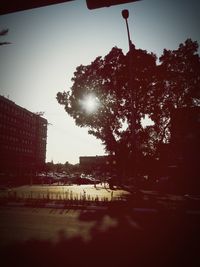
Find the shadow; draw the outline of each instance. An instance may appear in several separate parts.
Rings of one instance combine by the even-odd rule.
[[[99,220],[101,221],[106,214],[106,212],[104,211],[99,211],[93,210],[87,211],[89,210],[85,210],[81,211],[81,212],[79,216],[79,220],[82,221],[95,221]]]
[[[0,253],[1,261],[5,263],[3,266],[63,266],[133,266],[192,266],[199,266],[200,262],[199,255],[199,249],[200,233],[199,226],[200,220],[195,218],[190,218],[180,215],[160,214],[156,216],[151,214],[134,214],[130,216],[126,213],[114,212],[97,212],[93,211],[84,218],[83,213],[78,220],[96,221],[89,234],[89,239],[85,240],[80,236],[69,238],[66,232],[61,230],[57,234],[57,241],[53,242],[49,240],[37,240],[33,239],[28,241],[15,243],[1,249]]]

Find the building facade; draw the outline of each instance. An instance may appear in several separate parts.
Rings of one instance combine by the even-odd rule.
[[[79,159],[80,166],[83,171],[94,172],[107,172],[111,173],[111,172],[115,171],[116,167],[116,161],[115,157],[110,155],[105,155],[107,156],[81,156]]]
[[[177,172],[174,176],[178,177],[185,182],[185,187],[194,189],[194,188],[200,192],[200,131],[200,107],[196,106],[197,107],[187,107],[178,109],[173,111],[171,122],[171,156],[174,162],[177,167]]]
[[[34,173],[39,170],[44,166],[45,162],[46,154],[47,132],[47,120],[17,105],[12,101],[0,95],[0,174],[13,174],[20,175],[30,173]]]

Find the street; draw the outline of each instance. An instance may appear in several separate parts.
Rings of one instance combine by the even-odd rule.
[[[152,201],[153,192],[142,192],[143,198],[138,202],[137,198],[133,199],[132,206],[126,206],[127,202],[113,202],[113,205],[104,206],[100,205],[91,205],[72,208],[65,206],[59,206],[59,199],[66,199],[86,197],[92,199],[97,195],[100,200],[107,197],[109,202],[113,196],[116,198],[129,193],[123,190],[112,190],[105,188],[98,184],[95,188],[94,185],[68,186],[23,186],[9,189],[9,192],[16,192],[17,196],[23,199],[30,197],[35,198],[46,198],[47,193],[52,200],[45,202],[46,206],[19,206],[27,201],[8,202],[0,207],[0,257],[7,262],[7,266],[62,266],[65,262],[70,266],[93,266],[97,264],[107,266],[129,266],[125,264],[134,262],[141,266],[172,266],[175,260],[176,266],[182,266],[185,262],[191,267],[198,259],[198,255],[200,236],[199,224],[200,218],[198,210],[182,209],[183,198],[175,195],[156,195],[156,202]],[[168,208],[169,200],[172,206]],[[8,191],[2,191],[3,195]]]
[[[141,266],[148,264],[155,264],[149,266],[171,266],[174,261],[178,267],[185,263],[191,266],[198,260],[199,239],[199,219],[191,218],[187,218],[181,214],[166,214],[137,212],[133,213],[122,211],[119,209],[113,211],[107,210],[84,210],[40,208],[12,207],[2,207],[0,209],[0,248],[0,257],[8,263],[3,266],[37,266],[62,266],[65,262],[70,266],[80,266],[83,264],[87,266],[101,265],[108,266],[116,265],[117,266],[129,266],[125,264],[135,262]]]
[[[80,216],[81,211],[75,210],[50,209],[32,208],[25,208],[1,207],[0,210],[0,240],[0,245],[4,245],[11,244],[16,241],[20,242],[30,240],[28,239],[33,239],[50,240],[55,242],[58,241],[59,235],[61,231],[68,237],[72,237],[80,234],[83,238],[87,238],[88,230],[94,225],[94,221],[88,222],[81,221],[77,218]]]

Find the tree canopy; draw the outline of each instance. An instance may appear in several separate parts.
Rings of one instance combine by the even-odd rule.
[[[134,48],[125,56],[120,48],[115,47],[104,57],[98,57],[90,64],[86,66],[81,65],[77,67],[72,79],[73,84],[70,90],[56,93],[59,104],[64,105],[66,112],[73,117],[77,125],[81,127],[89,127],[89,133],[101,140],[104,145],[107,152],[126,158],[130,154],[132,141],[131,130],[133,110],[132,106],[133,104],[132,99],[134,95],[135,107],[134,112],[135,116],[134,133],[134,137],[137,143],[137,149],[140,154],[150,155],[154,154],[159,143],[168,141],[170,137],[169,124],[170,126],[170,115],[173,108],[200,105],[200,58],[198,54],[198,43],[189,39],[175,50],[170,50],[164,49],[162,56],[158,60],[155,54],[139,49]],[[141,120],[147,114],[153,121],[155,125],[148,127],[142,127]]]

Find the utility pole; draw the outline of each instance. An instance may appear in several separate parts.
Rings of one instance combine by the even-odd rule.
[[[136,116],[136,90],[134,90],[133,71],[133,53],[135,49],[135,47],[132,42],[130,36],[129,26],[128,23],[129,12],[126,8],[125,10],[122,10],[122,16],[125,20],[126,24],[128,38],[129,50],[128,54],[129,70],[129,75],[128,88],[131,94],[130,108],[131,112],[131,126],[130,124],[131,132],[131,145],[130,147],[131,151],[130,156],[131,162],[130,162],[134,169],[133,168],[133,172],[134,176],[136,176],[137,154],[136,132],[136,123],[137,125]]]

